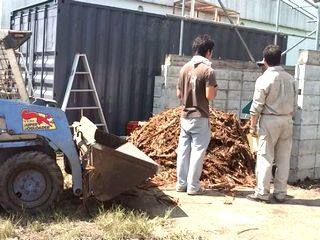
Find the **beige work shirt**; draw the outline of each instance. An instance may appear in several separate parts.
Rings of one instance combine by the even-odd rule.
[[[280,66],[273,66],[275,67],[270,67],[265,71],[263,75],[258,78],[255,85],[255,89],[253,98],[253,102],[251,106],[250,111],[251,115],[255,115],[259,116],[260,114],[275,115],[288,115],[293,113],[295,108],[296,100],[296,91],[294,78],[288,73]]]

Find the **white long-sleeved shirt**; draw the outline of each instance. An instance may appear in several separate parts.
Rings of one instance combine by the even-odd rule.
[[[295,109],[296,99],[296,90],[294,78],[288,73],[280,66],[273,66],[275,67],[270,67],[265,71],[263,75],[258,78],[255,85],[255,89],[253,98],[253,102],[250,109],[250,114],[259,116],[260,114],[277,115],[288,115],[293,113]]]

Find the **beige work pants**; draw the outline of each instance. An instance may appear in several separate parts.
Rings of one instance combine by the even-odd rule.
[[[274,195],[279,198],[284,198],[287,192],[287,181],[289,173],[290,163],[290,158],[292,146],[293,124],[292,116],[261,115],[259,122],[259,127],[258,134],[259,136],[256,169],[256,175],[257,183],[256,194],[268,196],[270,192],[270,183],[272,175],[272,168],[274,160],[277,167],[274,180]]]

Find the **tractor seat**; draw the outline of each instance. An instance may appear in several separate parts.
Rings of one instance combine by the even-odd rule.
[[[55,100],[47,99],[40,98],[36,98],[32,103],[32,104],[37,105],[49,107],[57,107],[58,105],[56,101]]]

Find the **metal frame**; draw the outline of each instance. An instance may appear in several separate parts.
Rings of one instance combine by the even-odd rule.
[[[275,26],[276,31],[275,35],[275,39],[274,43],[277,44],[277,39],[279,30],[280,10],[280,3],[282,2],[287,5],[291,7],[301,13],[307,17],[311,19],[312,20],[307,22],[314,22],[318,23],[316,29],[312,31],[294,44],[294,45],[283,52],[282,55],[286,54],[297,46],[308,38],[314,34],[316,34],[315,40],[316,40],[315,46],[315,50],[320,50],[320,35],[319,37],[320,31],[320,9],[319,4],[312,3],[312,2],[308,0],[303,1],[309,5],[303,7],[296,3],[291,0],[278,0],[277,6],[277,10],[276,27]],[[317,9],[317,16],[305,9],[307,7],[313,7]]]
[[[303,7],[299,5],[291,0],[277,0],[277,6],[276,21],[274,35],[275,33],[274,44],[278,44],[278,38],[279,34],[285,34],[291,36],[303,37],[304,38],[300,40],[291,47],[284,51],[282,55],[286,54],[297,46],[301,43],[307,39],[316,39],[315,50],[320,50],[320,8],[319,3],[314,3],[309,0],[305,0],[303,1],[309,5]],[[309,18],[311,19],[311,22],[317,22],[317,28],[305,36],[298,36],[294,34],[289,34],[279,31],[280,14],[280,10],[281,2],[285,4]],[[250,50],[246,44],[239,31],[237,26],[230,17],[224,5],[221,0],[218,0],[219,3],[229,21],[233,26],[242,44],[246,50],[252,62],[256,62]],[[182,55],[183,42],[184,24],[185,0],[182,0],[182,15],[181,19],[180,38],[179,51],[179,55]],[[307,7],[312,7],[317,8],[318,12],[317,16],[305,9]],[[316,32],[316,37],[314,38],[311,36]],[[195,1],[191,1],[193,5],[195,4]],[[191,5],[191,9],[194,9],[194,6]]]

